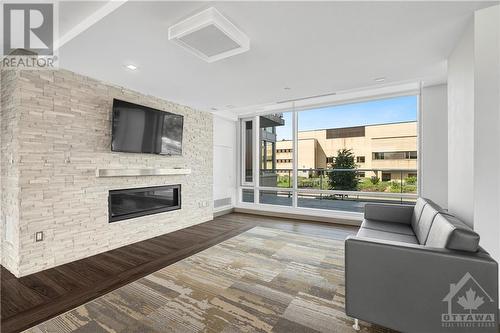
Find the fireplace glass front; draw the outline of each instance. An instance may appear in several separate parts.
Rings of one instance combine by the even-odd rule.
[[[160,186],[140,188],[114,190],[110,190],[108,199],[109,209],[109,223],[122,220],[174,210],[181,208],[181,185],[169,185],[167,186]]]

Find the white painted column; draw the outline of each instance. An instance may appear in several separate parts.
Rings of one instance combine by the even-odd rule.
[[[298,171],[297,173],[298,167],[298,113],[293,106],[292,117],[292,128],[293,136],[292,134],[293,146],[292,150],[293,154],[292,160],[293,170],[292,175],[293,173],[293,204],[292,204],[294,208],[298,206],[298,196],[297,192],[298,184]]]
[[[253,127],[253,170],[254,192],[254,203],[257,204],[259,203],[259,192],[258,187],[260,187],[260,116],[254,116]]]
[[[473,204],[474,186],[473,182],[474,174],[474,57],[474,28],[472,20],[448,59],[448,207],[450,212],[472,227],[473,223],[474,208]]]
[[[481,245],[500,263],[500,114],[500,6],[498,5],[480,10],[475,13],[474,36],[474,55],[475,69],[474,82],[475,98],[474,105],[475,109],[474,117],[474,228],[481,236]]]
[[[445,209],[448,207],[448,134],[447,111],[447,84],[442,84],[423,88],[421,94],[420,102],[421,102],[419,121],[420,128],[419,137],[420,181],[420,196],[431,199]]]

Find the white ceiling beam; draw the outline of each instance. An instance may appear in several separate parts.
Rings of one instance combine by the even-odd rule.
[[[112,0],[101,7],[89,16],[80,22],[72,28],[66,33],[57,40],[54,44],[54,49],[57,50],[58,49],[101,20],[127,2],[129,0],[120,0],[116,1]]]
[[[294,110],[303,110],[351,103],[362,102],[367,100],[389,98],[403,95],[418,94],[420,85],[419,81],[401,84],[379,87],[371,87],[363,89],[344,91],[315,97],[305,98],[284,102],[252,106],[231,110],[236,113],[239,117],[245,117],[254,115],[283,112]]]

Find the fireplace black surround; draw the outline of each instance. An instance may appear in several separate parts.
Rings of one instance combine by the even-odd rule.
[[[161,186],[114,190],[110,190],[108,198],[109,216],[109,223],[137,217],[180,209],[181,207],[181,184],[176,185]]]

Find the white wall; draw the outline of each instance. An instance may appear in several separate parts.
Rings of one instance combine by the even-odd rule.
[[[448,107],[447,102],[447,84],[443,84],[423,88],[421,95],[421,109],[420,124],[421,128],[420,133],[421,137],[420,146],[420,176],[421,190],[420,195],[424,197],[432,200],[445,209],[448,207],[448,150],[447,111]]]
[[[471,21],[462,37],[448,59],[448,205],[449,211],[457,216],[472,227],[474,213],[473,198],[474,190],[473,183],[474,167],[473,162],[474,148],[474,37],[473,22]]]
[[[474,38],[475,75],[474,145],[474,229],[481,235],[481,245],[500,263],[500,143],[500,12],[500,6],[495,6],[477,11],[475,15]]]
[[[237,121],[214,115],[213,122],[213,131],[214,135],[213,142],[214,148],[213,159],[213,187],[214,211],[217,211],[233,207],[235,203],[236,183],[236,155],[237,151],[236,147],[237,141],[236,137]]]
[[[448,191],[450,211],[458,215],[467,222],[471,224],[481,237],[480,244],[500,263],[500,108],[500,5],[478,10],[474,16],[474,21],[468,28],[450,56],[448,67],[448,92],[449,104],[448,123],[449,129],[448,164],[449,178]],[[468,181],[472,174],[472,184]]]

